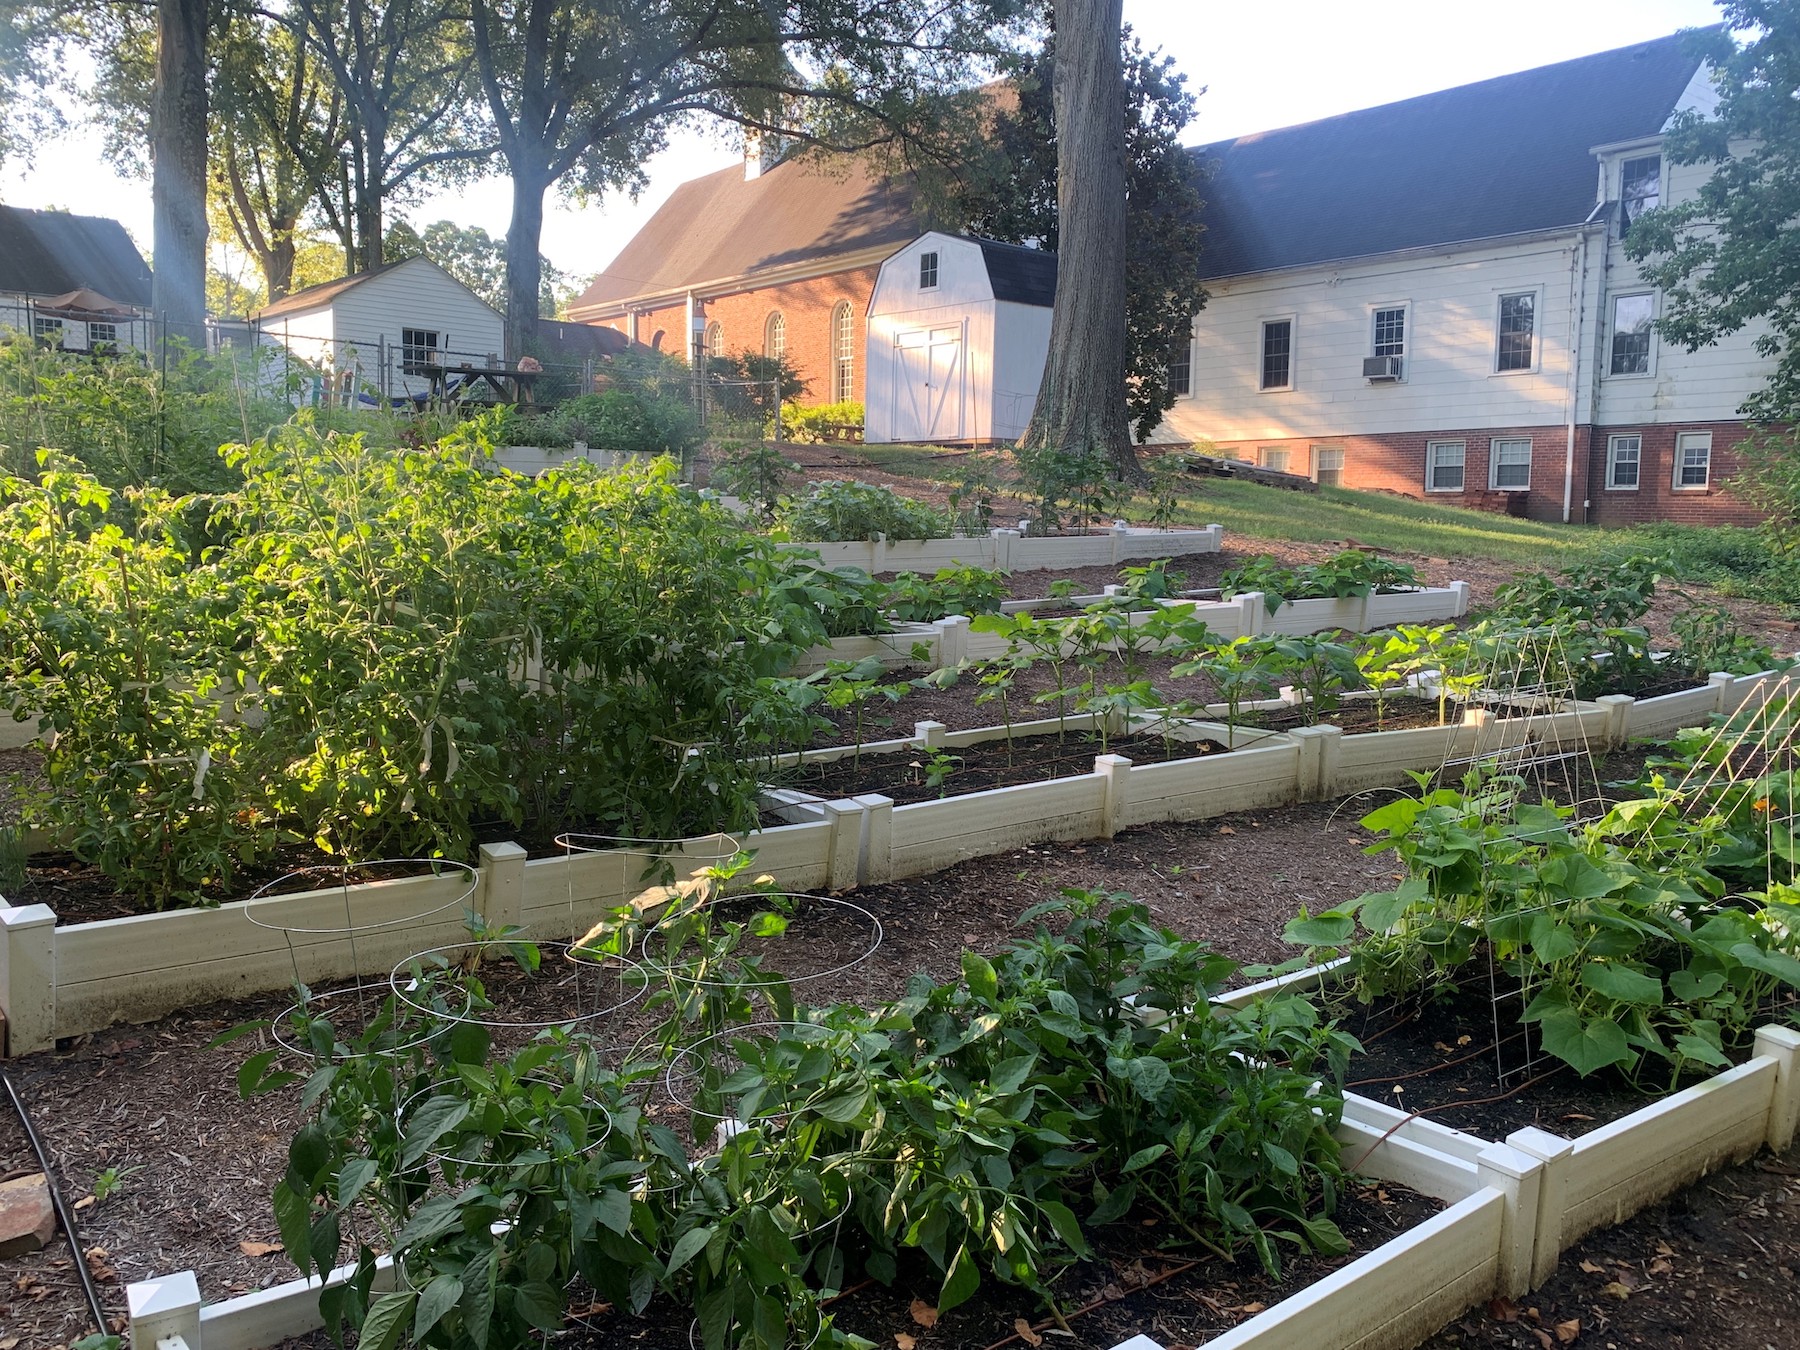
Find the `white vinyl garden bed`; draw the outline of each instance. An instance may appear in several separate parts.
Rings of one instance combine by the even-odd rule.
[[[1200,530],[1161,530],[1118,525],[1086,535],[1033,537],[1016,530],[995,529],[989,535],[918,541],[889,540],[879,536],[871,540],[839,542],[795,542],[781,547],[816,553],[827,567],[854,566],[873,574],[902,571],[933,573],[945,567],[966,566],[1013,571],[1064,569],[1221,552],[1223,528],[1214,523]]]
[[[1527,718],[1490,720],[1478,712],[1459,725],[1351,735],[1329,725],[1272,735],[1230,753],[1146,765],[1102,754],[1088,774],[901,806],[881,794],[808,802],[800,822],[744,833],[738,840],[785,890],[843,890],[929,872],[1040,841],[1106,838],[1123,829],[1336,797],[1366,789],[1404,787],[1408,774],[1524,746],[1598,751],[1620,745],[1633,732],[1635,704],[1622,696]],[[293,940],[249,922],[242,903],[61,926],[47,906],[0,907],[0,1012],[7,1020],[8,1054],[23,1055],[118,1021],[146,1021],[185,1006],[283,989],[294,982],[379,974],[413,952],[462,938],[461,906],[432,912],[449,882],[428,879],[377,883],[355,891],[357,938],[320,933]],[[467,903],[491,924],[521,923],[540,941],[564,940],[640,894],[643,855],[606,852],[526,861],[523,849],[507,844],[484,846],[476,889]],[[343,925],[342,890],[285,898],[267,911],[300,929]],[[1763,676],[1708,685],[1717,706],[1731,711],[1756,694]],[[695,841],[688,854],[698,858],[709,841]]]

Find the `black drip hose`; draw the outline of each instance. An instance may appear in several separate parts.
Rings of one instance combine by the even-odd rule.
[[[52,1200],[54,1209],[73,1250],[76,1268],[97,1330],[103,1335],[110,1334],[110,1328],[81,1244],[76,1219],[60,1188],[48,1153],[27,1112],[24,1102],[10,1076],[0,1066],[0,1079],[40,1163]]]

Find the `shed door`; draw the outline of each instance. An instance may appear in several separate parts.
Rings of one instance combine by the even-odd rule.
[[[905,331],[896,335],[894,436],[899,441],[928,441],[961,438],[963,430],[962,332],[960,327]]]

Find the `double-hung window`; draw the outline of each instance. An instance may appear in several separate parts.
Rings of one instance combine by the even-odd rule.
[[[403,372],[409,374],[422,373],[438,359],[440,333],[436,331],[416,328],[401,328],[401,352]]]
[[[1652,155],[1625,160],[1621,167],[1620,219],[1620,238],[1626,237],[1633,223],[1645,212],[1656,208],[1660,203],[1661,167],[1660,155]]]
[[[1611,332],[1610,375],[1649,375],[1654,312],[1654,297],[1647,293],[1615,296]]]
[[[1712,432],[1679,432],[1676,438],[1673,489],[1677,491],[1703,491],[1709,486],[1712,445]]]
[[[1289,450],[1284,447],[1261,447],[1259,451],[1259,463],[1262,468],[1284,473],[1288,470]]]
[[[1186,397],[1192,393],[1192,359],[1193,343],[1191,334],[1184,334],[1171,345],[1167,369],[1168,389],[1171,396]]]
[[[1608,442],[1606,489],[1617,491],[1634,491],[1639,488],[1641,479],[1642,437],[1637,434],[1610,435]]]
[[[1380,306],[1372,311],[1371,356],[1403,359],[1406,353],[1408,311],[1405,305]]]
[[[1432,492],[1462,492],[1465,486],[1466,442],[1461,440],[1428,442],[1426,453],[1426,490]]]
[[[1530,485],[1532,443],[1529,438],[1496,438],[1491,442],[1490,488],[1502,491],[1527,491]]]
[[[1313,446],[1311,451],[1313,472],[1312,477],[1316,483],[1326,486],[1342,486],[1345,457],[1344,448],[1335,446]]]
[[[33,332],[35,337],[60,345],[64,337],[64,322],[59,318],[52,318],[33,316]]]
[[[923,290],[934,289],[939,285],[939,254],[935,251],[922,253],[920,257],[919,288]]]
[[[1261,346],[1260,389],[1267,391],[1292,389],[1292,376],[1294,321],[1290,318],[1264,321],[1261,327]]]
[[[1498,305],[1496,371],[1503,373],[1532,370],[1535,364],[1535,325],[1536,291],[1500,295]]]

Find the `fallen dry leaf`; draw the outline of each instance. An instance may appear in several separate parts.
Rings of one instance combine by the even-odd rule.
[[[1648,1266],[1648,1273],[1652,1276],[1670,1274],[1673,1270],[1672,1263],[1667,1259],[1659,1257]]]
[[[1030,1324],[1024,1317],[1015,1319],[1013,1326],[1018,1337],[1030,1346],[1035,1347],[1043,1345],[1044,1337],[1033,1330]]]
[[[1602,1287],[1601,1292],[1621,1300],[1629,1299],[1631,1293],[1630,1288],[1618,1281],[1612,1281]]]
[[[74,1210],[79,1211],[92,1207],[97,1201],[97,1197],[91,1194],[76,1201],[72,1207]],[[17,1343],[15,1339],[14,1344]]]
[[[16,1347],[20,1345],[21,1338],[17,1336],[11,1336],[0,1340],[0,1350],[16,1350]]]
[[[929,1329],[937,1324],[939,1312],[934,1306],[926,1303],[920,1299],[916,1298],[911,1303],[910,1312],[912,1319],[916,1324]]]
[[[1584,1259],[1579,1266],[1580,1270],[1589,1274],[1599,1274],[1604,1273],[1604,1267],[1589,1260]]]
[[[1235,835],[1236,831],[1234,828],[1227,825],[1218,827],[1217,833],[1221,835]]]
[[[1554,1350],[1555,1342],[1550,1333],[1538,1327],[1528,1328],[1536,1338],[1543,1350]]]
[[[1265,1310],[1266,1305],[1260,1302],[1252,1302],[1230,1310],[1248,1316],[1254,1316]]]
[[[1519,1315],[1518,1305],[1508,1298],[1496,1297],[1489,1300],[1488,1307],[1488,1314],[1491,1320],[1508,1323],[1517,1322]]]
[[[285,1250],[283,1244],[279,1242],[264,1242],[245,1240],[239,1243],[240,1249],[246,1256],[259,1257],[280,1253]]]
[[[915,1350],[916,1338],[908,1333],[895,1333],[894,1338],[897,1350]]]
[[[1576,1318],[1556,1324],[1555,1329],[1555,1334],[1558,1341],[1565,1345],[1573,1343],[1579,1336],[1581,1329],[1581,1320]]]

